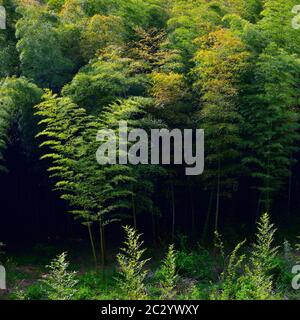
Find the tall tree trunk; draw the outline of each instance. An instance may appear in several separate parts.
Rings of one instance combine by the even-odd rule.
[[[202,242],[204,242],[207,236],[209,224],[210,217],[212,209],[213,197],[213,191],[211,191],[208,207],[207,213],[204,226],[202,237]]]
[[[105,262],[105,244],[104,229],[102,219],[100,215],[99,223],[100,239],[100,256],[101,266],[102,270],[104,270]]]
[[[192,236],[195,237],[195,217],[194,202],[192,190],[191,185],[188,183],[190,199],[191,215],[191,224],[192,232]]]
[[[93,257],[95,264],[96,266],[97,264],[97,259],[95,247],[94,240],[91,228],[91,222],[87,222],[87,225],[89,236],[91,246]]]
[[[258,198],[256,211],[255,213],[255,217],[253,225],[256,230],[256,224],[258,220],[260,214],[261,202],[262,194],[260,193]]]
[[[152,233],[153,243],[155,247],[157,245],[156,238],[156,225],[155,214],[152,212],[151,216],[152,220]]]
[[[136,231],[137,229],[137,224],[136,209],[134,196],[132,193],[132,208],[133,220],[133,224]]]
[[[291,212],[291,206],[292,190],[292,169],[290,168],[289,182],[288,193],[287,211],[288,218],[290,216]]]
[[[270,213],[271,200],[270,187],[270,159],[270,152],[268,152],[267,163],[267,178],[267,201],[265,206],[264,204],[264,211],[267,211],[265,212]],[[269,148],[270,146],[270,138],[269,140]],[[271,131],[272,129],[272,124],[271,126]]]
[[[216,203],[215,220],[215,231],[218,231],[219,221],[219,214],[220,194],[220,176],[221,164],[219,159],[218,164],[218,171],[217,186]]]
[[[175,203],[174,190],[174,186],[172,182],[171,185],[171,191],[172,207],[172,243],[174,243],[175,237],[175,219],[176,217],[175,212],[176,214],[175,209]]]

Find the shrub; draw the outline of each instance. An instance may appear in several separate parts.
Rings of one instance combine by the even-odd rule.
[[[162,264],[162,266],[159,273],[161,278],[160,282],[161,296],[160,298],[163,300],[168,300],[173,299],[176,294],[176,284],[178,277],[177,273],[176,272],[176,253],[173,245],[170,245],[166,256]]]
[[[294,275],[291,271],[296,262],[296,256],[293,248],[291,244],[286,240],[285,240],[282,247],[283,249],[281,254],[277,256],[274,262],[275,266],[272,271],[273,281],[276,285],[276,289],[277,289],[284,294],[288,292],[292,289],[291,284]]]
[[[214,262],[212,255],[206,250],[200,247],[190,252],[186,251],[178,251],[176,255],[176,262],[178,273],[183,276],[193,278],[195,279],[209,282],[210,281],[215,280],[215,276],[214,269],[215,269]]]
[[[25,291],[26,290],[18,289],[20,288],[15,288],[15,289],[11,296],[10,297],[11,299],[16,300],[29,300]]]
[[[265,300],[277,298],[278,297],[274,294],[273,283],[271,273],[275,266],[278,248],[273,246],[274,239],[274,235],[276,231],[270,221],[269,215],[265,212],[261,217],[258,223],[258,230],[256,234],[256,241],[251,252],[250,263],[245,269],[245,273],[239,280],[239,290],[236,297],[237,299],[250,300]]]
[[[222,248],[222,253],[224,257],[225,265],[224,270],[221,275],[221,286],[220,290],[214,287],[210,297],[213,300],[226,300],[235,299],[236,294],[238,290],[237,285],[238,280],[242,269],[244,258],[245,260],[245,255],[238,255],[238,253],[245,242],[245,241],[238,243],[230,255],[226,259]],[[223,249],[223,244],[222,244],[220,236],[218,234],[218,239]]]
[[[146,249],[142,249],[143,241],[140,240],[141,234],[138,234],[134,228],[125,225],[124,229],[126,234],[126,240],[124,243],[125,247],[121,249],[121,253],[117,254],[117,258],[120,270],[119,271],[118,284],[121,291],[127,299],[132,300],[142,300],[147,298],[146,288],[144,282],[148,272],[147,270],[144,270],[145,264],[151,259],[141,259]]]
[[[248,265],[244,265],[245,255],[237,255],[238,252],[245,241],[237,245],[229,257],[228,262],[221,277],[221,289],[214,288],[210,298],[215,299],[253,300],[261,300],[274,299],[279,297],[274,292],[272,277],[271,273],[274,269],[276,265],[278,248],[273,246],[275,230],[273,224],[270,223],[269,215],[265,212],[261,217],[258,223],[258,229],[256,235],[256,241],[253,246]],[[223,244],[221,242],[221,248],[223,248]]]
[[[70,263],[66,261],[66,253],[64,252],[56,257],[50,264],[47,268],[48,268],[49,272],[42,281],[43,284],[45,284],[47,296],[49,300],[71,300],[77,291],[76,286],[78,282],[75,278],[77,272],[70,272],[67,270]]]
[[[38,282],[34,284],[29,286],[25,289],[22,289],[18,287],[16,289],[12,295],[13,300],[43,300],[47,299],[46,290],[45,286],[39,280]]]

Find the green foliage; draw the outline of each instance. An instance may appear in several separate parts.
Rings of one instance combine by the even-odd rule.
[[[151,259],[143,259],[142,257],[146,249],[142,249],[143,241],[140,240],[141,235],[137,231],[131,227],[125,225],[124,229],[126,233],[126,240],[124,244],[125,247],[121,249],[121,253],[117,254],[117,258],[119,266],[119,273],[118,284],[123,296],[130,300],[143,300],[147,298],[147,293],[144,281],[146,277],[148,272],[145,268],[146,263]]]
[[[272,271],[274,287],[276,288],[276,291],[280,292],[280,295],[287,297],[291,296],[290,299],[294,299],[294,296],[298,296],[298,294],[295,290],[291,288],[291,284],[293,279],[295,275],[291,271],[296,263],[298,263],[297,248],[297,243],[295,247],[287,240],[285,239],[281,248],[281,249],[274,262],[274,268]]]
[[[71,208],[71,212],[77,217],[81,218],[83,223],[88,226],[89,233],[94,259],[96,260],[95,246],[90,227],[93,222],[97,221],[100,226],[100,251],[101,263],[104,264],[105,257],[104,232],[104,227],[119,218],[120,212],[131,207],[130,197],[132,193],[127,184],[132,182],[131,168],[124,165],[100,166],[95,159],[95,154],[99,146],[96,140],[97,133],[104,127],[92,116],[88,115],[85,109],[80,108],[67,97],[59,98],[49,92],[45,96],[45,101],[36,107],[37,115],[41,117],[40,125],[45,127],[37,136],[45,139],[40,146],[50,149],[50,153],[43,154],[42,159],[52,159],[52,164],[49,170],[51,177],[56,179],[55,188],[61,192],[61,197],[69,202]]]
[[[19,134],[23,148],[29,157],[36,151],[35,146],[34,136],[36,132],[36,120],[33,116],[34,113],[33,106],[41,101],[42,94],[42,90],[37,87],[36,85],[21,77],[19,78],[13,77],[0,81],[0,158],[2,162],[3,162],[3,154],[10,142],[10,133]],[[19,132],[18,133],[13,131],[13,127],[17,127]],[[4,163],[2,163],[1,168],[4,169]]]
[[[266,0],[264,3],[263,9],[261,13],[262,18],[257,24],[260,31],[264,35],[265,40],[268,44],[272,43],[276,43],[280,47],[290,53],[299,53],[299,34],[296,29],[291,27],[291,22],[294,16],[295,16],[292,11],[293,6],[298,5],[297,0]]]
[[[278,251],[278,247],[273,247],[274,237],[276,230],[273,225],[270,221],[270,217],[268,213],[264,213],[260,218],[257,224],[256,242],[253,247],[252,256],[252,260],[253,264],[259,264],[266,273],[270,271],[274,267],[273,263]]]
[[[11,123],[11,114],[10,110],[13,106],[13,101],[9,98],[4,96],[0,98],[0,150],[0,158],[1,162],[0,169],[1,171],[5,171],[6,169],[4,161],[4,153],[7,147],[8,139],[8,131],[10,127]]]
[[[244,120],[238,111],[237,104],[238,89],[241,75],[245,66],[249,54],[241,40],[230,31],[225,29],[221,29],[206,35],[199,39],[200,47],[195,56],[194,60],[196,65],[194,69],[195,77],[195,87],[199,87],[202,92],[201,100],[202,106],[199,116],[199,126],[205,130],[206,140],[208,143],[206,162],[206,169],[204,175],[207,187],[216,192],[216,205],[215,230],[218,230],[219,216],[219,207],[220,197],[231,197],[233,191],[237,189],[238,181],[238,173],[241,169],[239,163],[240,153],[242,141],[241,136],[241,128]]]
[[[215,229],[214,236],[214,247],[215,249],[222,258],[224,260],[225,260],[225,256],[224,245],[221,234],[216,230]]]
[[[101,128],[105,130],[107,128],[114,131],[118,138],[119,134],[119,121],[126,121],[127,123],[128,130],[136,128],[142,128],[150,134],[150,129],[164,127],[164,124],[160,121],[153,118],[150,114],[154,104],[152,99],[140,97],[133,97],[126,99],[117,101],[104,109],[101,118]],[[166,175],[165,171],[160,165],[148,165],[138,164],[134,166],[130,165],[125,166],[129,170],[127,173],[130,184],[126,184],[126,188],[131,191],[133,199],[131,207],[133,210],[133,215],[137,215],[142,212],[158,214],[159,211],[153,200],[153,195],[155,191],[155,183],[158,178]],[[150,145],[147,145],[148,149],[150,149]],[[117,137],[118,143],[121,144]],[[131,146],[129,142],[128,148]]]
[[[77,272],[72,272],[68,271],[69,262],[66,259],[66,253],[62,253],[55,258],[50,264],[47,268],[48,268],[48,272],[41,281],[46,287],[46,292],[48,299],[53,300],[72,300],[77,291],[76,286],[78,282],[75,277]]]
[[[134,36],[134,30],[136,26],[140,26],[144,28],[158,27],[162,27],[165,23],[167,18],[166,11],[162,2],[157,0],[149,0],[145,1],[141,0],[123,0],[119,2],[117,13],[123,18],[127,32],[127,37],[131,40]]]
[[[216,268],[216,264],[212,255],[209,251],[203,248],[199,247],[199,248],[192,250],[192,251],[188,249],[184,250],[179,250],[176,255],[176,263],[179,276],[187,277],[191,277],[200,281],[206,282],[207,283],[211,281],[215,280],[214,268]]]
[[[290,169],[294,161],[293,155],[297,150],[296,142],[299,138],[298,129],[299,125],[298,120],[299,116],[297,111],[294,106],[297,104],[293,89],[297,82],[295,75],[298,71],[299,67],[299,60],[288,54],[272,42],[259,57],[253,70],[256,81],[249,86],[250,94],[246,96],[246,104],[242,110],[245,120],[245,134],[252,138],[244,140],[244,144],[248,149],[249,154],[245,154],[242,162],[249,167],[250,175],[255,179],[256,187],[260,193],[260,201],[263,210],[269,210],[275,193],[280,189],[285,180],[290,174]],[[281,95],[277,94],[280,89]]]
[[[139,265],[143,251],[136,231],[127,228],[128,238],[127,245],[137,252],[118,255],[124,282],[123,295],[141,298],[162,296],[166,298],[208,297],[211,290],[214,299],[277,299],[276,290],[287,290],[289,268],[295,254],[286,242],[284,255],[279,255],[273,246],[274,230],[267,215],[263,215],[259,223],[256,242],[249,256],[240,253],[242,242],[228,255],[218,232],[233,217],[244,225],[263,211],[272,212],[287,205],[289,211],[297,211],[299,204],[295,198],[299,170],[295,164],[299,159],[299,136],[300,32],[291,27],[293,6],[298,4],[296,0],[75,0],[0,0],[7,13],[7,28],[0,31],[0,168],[3,185],[12,176],[23,183],[23,175],[4,176],[8,168],[14,169],[18,156],[25,157],[26,179],[41,182],[43,193],[48,184],[38,163],[36,153],[41,152],[55,190],[67,202],[68,210],[87,227],[95,262],[101,257],[102,267],[105,260],[105,226],[112,222],[132,220],[134,226],[144,223],[152,227],[153,242],[158,242],[162,233],[172,231],[172,235],[192,230],[194,241],[198,240],[197,230],[204,225],[203,240],[207,239],[208,231],[215,232],[215,249],[212,253],[199,247],[191,251],[186,243],[176,254],[171,247],[161,269],[161,292],[156,288],[160,285],[149,275],[150,289],[146,292],[145,283],[146,271]],[[96,141],[98,131],[108,129],[117,134],[121,120],[128,122],[128,129],[142,128],[149,134],[151,129],[205,129],[205,171],[202,177],[183,177],[183,166],[98,164],[94,155],[107,140]],[[95,284],[88,278],[74,297],[79,299],[118,298],[118,290],[109,291],[97,278]],[[37,285],[20,294],[20,298],[41,299],[44,285]],[[22,199],[22,211],[28,201],[40,206],[40,201],[32,201],[18,191],[14,193]],[[210,283],[221,274],[219,282],[212,291]],[[182,276],[174,291],[177,273]],[[39,151],[35,137],[41,138]],[[233,215],[240,210],[239,217]],[[147,144],[149,154],[151,145]]]
[[[171,8],[171,16],[167,23],[170,30],[170,38],[176,49],[180,50],[186,64],[190,65],[189,59],[193,56],[197,48],[194,41],[198,37],[205,34],[209,30],[210,30],[220,23],[221,19],[222,11],[219,5],[215,3],[212,6],[204,1],[199,0],[195,2],[187,1],[175,1]]]
[[[0,78],[4,77],[12,76],[18,73],[19,65],[19,59],[18,54],[16,48],[15,24],[19,17],[19,15],[16,11],[16,1],[12,0],[0,0],[0,5],[4,7],[6,11],[6,30],[1,30],[0,35]]]
[[[98,14],[93,16],[89,21],[87,26],[82,33],[80,46],[83,57],[87,62],[94,57],[98,51],[103,50],[108,46],[113,45],[122,45],[122,35],[124,34],[123,27],[123,22],[120,17],[112,16],[103,16]],[[114,35],[112,38],[112,34]]]
[[[245,269],[245,273],[239,280],[239,284],[240,288],[237,294],[237,299],[254,300],[265,300],[278,298],[274,293],[274,286],[271,273],[275,266],[275,259],[277,255],[278,249],[277,247],[273,247],[274,237],[276,230],[271,222],[268,214],[264,213],[260,218],[257,225],[256,241],[251,252],[250,263]]]
[[[300,251],[300,244],[298,242],[296,245],[296,250],[299,251]],[[300,237],[297,238],[300,239]]]
[[[263,214],[258,222],[256,237],[256,241],[253,246],[250,257],[246,263],[246,254],[239,254],[240,249],[244,245],[245,241],[238,244],[226,260],[225,269],[221,276],[221,283],[220,288],[214,288],[211,295],[211,299],[230,300],[266,300],[279,298],[279,295],[274,293],[274,286],[272,276],[272,272],[276,266],[277,251],[278,247],[273,247],[274,235],[276,231],[270,221],[269,214]]]
[[[78,285],[78,289],[74,297],[74,299],[79,300],[95,300],[98,295],[102,295],[103,293],[103,282],[107,282],[107,275],[105,279],[104,280],[102,275],[97,272],[93,272],[89,273],[86,273],[78,277],[79,280]]]
[[[237,245],[228,257],[227,256],[225,269],[221,275],[221,288],[220,292],[214,290],[211,295],[211,299],[215,300],[230,300],[236,298],[236,294],[238,290],[238,285],[239,277],[243,264],[245,258],[245,254],[239,255],[240,248],[245,244],[245,240]]]
[[[86,111],[86,116],[95,115],[91,122],[107,121],[109,112],[112,119],[116,117],[116,107],[127,109],[126,103],[137,97],[142,105],[147,99],[151,100],[146,108],[140,106],[144,115],[123,114],[126,120],[138,120],[135,125],[148,129],[159,122],[170,128],[200,128],[205,130],[207,145],[206,168],[201,185],[196,177],[191,183],[203,193],[208,190],[216,200],[209,212],[215,209],[215,229],[218,229],[222,201],[230,198],[246,184],[245,189],[251,186],[255,189],[258,202],[258,211],[271,209],[273,201],[292,173],[293,165],[296,161],[299,123],[297,89],[298,84],[300,43],[299,32],[291,27],[293,0],[262,1],[258,0],[175,1],[141,0],[72,0],[24,1],[2,0],[0,4],[4,5],[8,13],[7,29],[0,33],[0,76],[3,82],[6,76],[24,76],[40,87],[63,93],[61,99],[67,99]],[[23,117],[22,128],[34,135],[38,129],[32,113],[10,114],[14,103],[9,96],[1,99],[0,119],[0,154],[3,156],[8,137],[9,126],[18,116]],[[158,182],[160,174],[152,174],[158,167],[138,173],[134,178],[146,176],[143,195],[145,202],[145,212],[158,212],[150,199]],[[138,187],[132,184],[131,189],[136,207],[141,203],[137,199]],[[34,97],[32,104],[38,104],[37,91],[30,88]],[[176,167],[174,177],[180,177],[181,169]],[[176,189],[181,183],[178,178],[174,178]],[[118,170],[131,171],[131,168],[119,167]],[[23,144],[33,146],[30,139]],[[25,85],[20,91],[29,92]],[[94,177],[90,177],[89,183],[94,184]],[[84,134],[96,127],[78,133]],[[77,138],[77,149],[81,143]]]
[[[87,171],[86,165],[90,165],[90,156],[87,149],[89,145],[86,143],[81,143],[86,139],[93,139],[87,134],[83,135],[88,130],[94,129],[94,138],[96,135],[96,128],[92,128],[92,118],[86,115],[85,110],[76,106],[69,98],[60,98],[58,99],[49,92],[45,97],[45,101],[41,105],[36,106],[37,114],[41,119],[39,123],[45,128],[38,135],[38,137],[45,137],[45,141],[42,142],[41,147],[47,147],[50,153],[43,155],[43,159],[53,159],[53,165],[49,170],[51,176],[57,179],[55,187],[62,192],[62,197],[70,201],[70,205],[79,207],[82,211],[75,211],[74,213],[82,217],[88,222],[93,221],[89,212],[97,206],[93,197],[93,192],[90,188],[87,180],[93,172]],[[85,158],[81,157],[86,154]]]
[[[61,87],[64,83],[70,79],[70,74],[72,70],[72,63],[68,58],[64,57],[62,51],[56,30],[56,17],[46,12],[41,8],[34,6],[33,8],[27,7],[20,10],[22,17],[16,24],[16,33],[18,40],[17,47],[20,57],[20,65],[22,74],[30,79],[34,80],[40,87],[49,87],[55,89]]]
[[[76,103],[83,106],[93,113],[98,114],[106,106],[120,98],[124,98],[129,95],[141,95],[145,90],[145,80],[143,76],[134,72],[135,70],[134,62],[131,58],[122,57],[117,50],[113,50],[112,52],[93,60],[78,73],[74,78],[71,83],[63,88],[63,95],[71,97]]]
[[[161,298],[162,300],[166,299],[169,300],[174,298],[176,294],[176,285],[178,278],[178,276],[176,270],[176,252],[174,249],[174,245],[170,245],[166,256],[159,271],[160,276],[161,278],[160,282]]]
[[[46,292],[46,289],[44,284],[40,282],[37,282],[25,289],[18,288],[14,291],[12,295],[12,299],[17,300],[44,300],[48,299]]]
[[[238,244],[229,255],[225,255],[220,252],[218,257],[215,252],[210,253],[199,250],[190,250],[183,255],[183,251],[175,252],[174,247],[169,246],[167,255],[153,278],[149,271],[144,268],[149,259],[142,259],[145,251],[142,247],[141,235],[131,227],[125,227],[126,235],[125,246],[117,256],[120,269],[106,268],[102,275],[98,271],[88,270],[75,277],[75,273],[67,271],[68,265],[65,254],[59,255],[50,265],[48,274],[42,280],[30,285],[24,289],[18,285],[11,297],[12,299],[30,300],[51,299],[100,300],[113,299],[145,299],[149,298],[161,300],[172,299],[180,299],[245,300],[266,300],[281,299],[283,295],[295,300],[298,296],[289,288],[292,279],[291,268],[294,264],[296,256],[288,244],[280,256],[272,245],[275,230],[270,222],[267,214],[263,214],[258,223],[257,239],[249,252],[250,256],[245,253],[241,253],[245,241]],[[203,277],[203,271],[206,267],[213,275],[210,279]],[[23,280],[26,274],[15,274],[21,284]],[[187,266],[191,259],[196,260],[183,271],[180,267]],[[224,267],[222,273],[218,274],[219,270]],[[223,243],[218,235],[218,242]],[[13,276],[9,272],[9,279]],[[219,282],[215,281],[219,275]]]

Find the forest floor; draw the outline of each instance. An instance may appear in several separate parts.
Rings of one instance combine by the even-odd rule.
[[[41,282],[46,276],[48,271],[47,267],[55,257],[63,252],[67,253],[69,265],[68,269],[76,272],[81,289],[79,293],[78,299],[112,299],[115,297],[111,293],[111,289],[116,287],[116,278],[117,274],[116,263],[116,256],[118,248],[113,249],[107,252],[106,259],[106,265],[103,270],[99,265],[95,265],[90,249],[86,243],[74,241],[63,245],[55,243],[41,243],[25,249],[13,249],[7,252],[5,257],[6,261],[4,264],[6,269],[7,277],[7,291],[0,291],[0,300],[15,299],[23,298],[22,295],[26,292],[27,299],[39,300],[44,298]],[[158,260],[159,250],[154,253],[154,249],[149,249],[148,253],[154,255]],[[147,265],[151,268],[157,264],[153,260]],[[148,276],[151,276],[151,271]]]
[[[42,282],[47,273],[47,267],[56,255],[68,251],[69,269],[77,272],[78,288],[75,299],[82,300],[96,300],[119,299],[116,279],[117,275],[116,258],[117,248],[108,253],[107,264],[104,270],[96,267],[91,257],[90,250],[84,243],[79,246],[75,244],[63,246],[48,244],[39,244],[30,249],[8,253],[5,265],[7,273],[7,291],[0,293],[0,300],[15,299],[25,299],[40,300],[45,299]],[[215,255],[213,249],[205,249],[198,245],[191,250],[183,247],[177,251],[177,257],[179,280],[177,286],[177,292],[176,299],[209,299],[211,291],[219,283],[223,263],[219,257]],[[282,299],[291,300],[300,300],[300,291],[291,289],[291,282],[294,275],[290,272],[292,265],[299,257],[298,253],[294,250],[287,264],[283,252],[277,259],[277,265],[273,275],[275,287],[280,292]],[[146,251],[146,257],[152,257],[152,261],[146,265],[149,272],[146,280],[148,284],[149,297],[155,299],[159,298],[158,289],[155,283],[156,273],[161,263],[165,250],[159,250],[151,248]]]

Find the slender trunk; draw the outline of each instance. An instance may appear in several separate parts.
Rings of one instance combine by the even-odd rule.
[[[267,196],[267,201],[265,206],[264,204],[264,208],[266,212],[270,213],[271,200],[270,187],[271,187],[270,182],[270,151],[269,153],[268,151],[267,163]],[[270,138],[269,140],[269,151],[270,149]],[[271,131],[272,129],[272,123],[271,125]]]
[[[93,257],[95,264],[96,266],[97,264],[97,260],[95,247],[94,240],[91,228],[91,222],[88,222],[87,224],[89,236],[91,246]]]
[[[218,164],[218,171],[217,186],[216,203],[215,221],[215,231],[218,231],[219,219],[219,213],[220,195],[220,176],[221,164],[219,159]]]
[[[191,222],[192,232],[192,236],[195,237],[195,216],[194,203],[193,198],[192,189],[190,185],[191,184],[188,184],[189,188],[190,199],[191,213]]]
[[[135,202],[134,195],[132,195],[132,206],[133,222],[135,230],[137,230],[137,222],[136,211]]]
[[[290,171],[289,181],[288,194],[287,212],[288,216],[289,217],[291,213],[291,202],[292,186],[292,171]]]
[[[102,270],[104,270],[105,262],[105,245],[104,232],[103,223],[101,217],[100,218],[99,222],[100,240],[100,256],[101,266]]]
[[[174,186],[172,182],[171,186],[171,190],[172,206],[172,243],[174,243],[175,233],[175,217],[176,219],[175,212],[175,205],[174,190]]]
[[[206,218],[204,226],[202,238],[202,242],[204,242],[207,236],[208,231],[209,223],[211,212],[213,200],[213,191],[211,191],[209,202]]]
[[[156,242],[156,227],[155,214],[152,212],[151,216],[152,220],[152,231],[153,243],[155,247],[157,243]]]
[[[255,214],[254,221],[252,225],[253,229],[254,232],[256,229],[256,224],[258,220],[260,214],[261,204],[262,193],[260,193],[258,198],[256,211]]]
[[[261,200],[261,192],[258,198],[256,212],[255,217],[255,221],[254,221],[256,224],[256,220],[257,221],[260,214]]]

